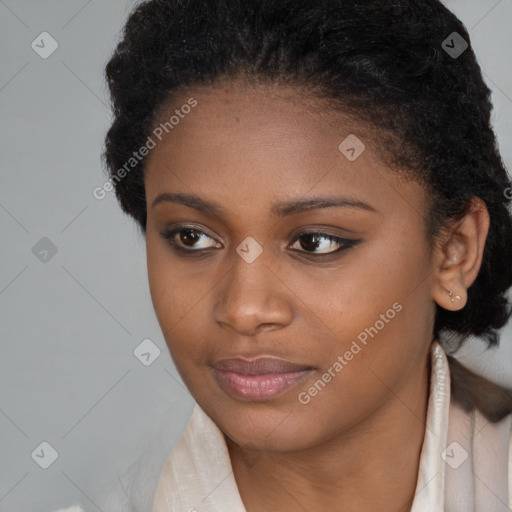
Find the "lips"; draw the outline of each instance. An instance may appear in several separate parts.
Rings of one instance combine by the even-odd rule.
[[[256,375],[275,374],[288,373],[307,370],[312,368],[275,357],[264,356],[255,359],[233,358],[221,359],[214,364],[215,369],[236,373],[242,375]]]
[[[312,367],[299,364],[276,357],[265,356],[254,359],[246,359],[241,357],[221,359],[214,363],[214,376],[220,387],[233,398],[238,399],[256,401],[263,401],[268,400],[282,393],[302,381],[313,371]]]

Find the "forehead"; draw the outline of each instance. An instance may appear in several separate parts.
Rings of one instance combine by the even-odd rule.
[[[330,108],[328,100],[320,100],[295,89],[279,86],[241,85],[234,83],[213,88],[203,87],[192,88],[177,95],[160,110],[155,125],[164,124],[174,115],[181,113],[179,122],[158,142],[147,158],[145,182],[148,203],[160,193],[178,191],[216,199],[221,204],[234,205],[270,202],[299,196],[329,194],[335,191],[373,204],[377,209],[400,198],[403,204],[406,196],[411,194],[417,210],[421,208],[423,189],[414,183],[404,183],[379,160],[379,149],[369,134],[370,130],[351,116]],[[359,155],[355,160],[347,158],[346,147],[353,145]],[[192,97],[198,104],[186,113],[179,111]]]
[[[250,84],[237,80],[225,82],[215,86],[199,86],[177,93],[160,107],[154,125],[163,124],[193,97],[197,102],[197,106],[182,118],[169,134],[169,138],[182,139],[204,129],[213,140],[220,140],[223,134],[232,135],[231,131],[250,131],[253,138],[265,143],[271,142],[273,145],[286,140],[287,145],[295,141],[298,146],[306,138],[317,143],[324,141],[328,144],[326,135],[331,132],[342,132],[349,129],[360,132],[368,131],[368,127],[342,111],[334,109],[334,102],[314,96],[312,92],[295,87],[272,84]]]

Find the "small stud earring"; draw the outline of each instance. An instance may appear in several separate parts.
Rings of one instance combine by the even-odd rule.
[[[451,297],[453,296],[453,292],[454,291],[450,290],[449,294],[451,302],[455,302],[455,300]],[[458,295],[456,295],[456,299],[459,300],[460,300],[460,296]]]

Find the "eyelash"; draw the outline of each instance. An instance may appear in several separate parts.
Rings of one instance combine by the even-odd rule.
[[[306,231],[299,234],[294,240],[294,242],[306,236],[315,235],[340,245],[340,248],[330,252],[322,254],[317,254],[302,250],[295,251],[297,252],[307,254],[318,260],[333,257],[333,255],[341,253],[357,245],[361,240],[346,239],[334,236],[326,233],[314,231]],[[174,239],[175,235],[182,232],[191,231],[197,233],[213,240],[214,239],[201,230],[193,227],[182,226],[177,228],[160,233],[161,236],[168,241],[173,250],[191,257],[201,257],[206,255],[211,249],[186,249],[179,245]]]

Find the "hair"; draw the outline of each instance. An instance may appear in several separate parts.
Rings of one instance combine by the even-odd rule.
[[[467,214],[474,196],[483,200],[490,214],[490,224],[479,275],[469,288],[466,307],[451,312],[436,304],[433,336],[447,345],[458,339],[457,349],[470,335],[484,338],[488,348],[499,344],[499,330],[506,324],[512,313],[506,292],[512,285],[512,219],[509,207],[512,183],[500,155],[490,119],[492,108],[490,90],[484,82],[464,24],[438,0],[193,0],[147,0],[136,7],[127,19],[121,38],[105,69],[115,119],[105,138],[104,160],[122,210],[133,218],[146,235],[146,205],[144,185],[144,157],[121,180],[116,174],[151,134],[161,111],[175,95],[192,87],[213,87],[238,80],[246,83],[292,87],[302,95],[322,100],[326,109],[343,113],[367,128],[383,162],[394,172],[423,184],[430,204],[424,213],[427,244],[432,251],[444,231]],[[455,31],[469,46],[455,58],[442,46]]]

